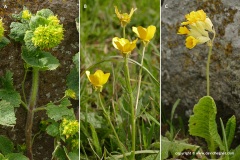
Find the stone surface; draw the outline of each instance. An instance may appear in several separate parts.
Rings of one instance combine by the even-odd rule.
[[[79,36],[76,27],[75,20],[79,15],[78,0],[48,0],[18,1],[20,0],[14,1],[7,0],[0,3],[0,15],[3,19],[5,26],[5,36],[8,37],[9,31],[9,27],[12,21],[16,21],[10,16],[14,13],[19,13],[25,5],[32,13],[44,8],[49,8],[58,16],[65,30],[64,39],[61,44],[57,48],[50,52],[59,59],[60,65],[56,70],[52,71],[40,72],[40,85],[37,106],[41,106],[51,101],[59,100],[64,94],[66,87],[66,77],[69,73],[71,68],[73,67],[72,58],[78,51],[79,43]],[[21,94],[21,83],[23,79],[24,71],[23,61],[21,58],[21,45],[11,39],[11,43],[7,46],[0,50],[0,75],[2,76],[5,72],[7,68],[14,73],[13,78],[15,87]],[[4,127],[0,126],[0,135],[4,135],[14,140],[15,144],[23,144],[25,140],[25,131],[26,111],[21,107],[16,111],[17,119],[17,123],[14,128]],[[54,149],[53,138],[44,133],[40,133],[40,135],[36,136],[33,147],[34,157],[35,160],[50,160]],[[34,117],[33,135],[39,132],[39,122],[46,117],[45,111],[41,112],[37,112]],[[31,73],[28,73],[26,81],[26,94],[28,99],[31,83]],[[75,101],[73,106],[77,108],[78,104]]]
[[[206,95],[206,78],[205,73],[208,49],[207,44],[199,45],[190,50],[185,47],[185,36],[176,34],[180,26],[181,22],[185,21],[185,15],[192,11],[203,9],[212,22],[216,31],[216,37],[214,43],[210,67],[210,94],[215,100],[217,104],[219,115],[230,117],[234,113],[237,117],[238,122],[240,118],[240,36],[240,4],[234,0],[183,0],[179,1],[173,0],[165,0],[161,8],[161,78],[162,82],[161,89],[161,98],[163,109],[168,107],[170,108],[177,99],[180,98],[179,110],[186,111],[194,106],[202,96]]]

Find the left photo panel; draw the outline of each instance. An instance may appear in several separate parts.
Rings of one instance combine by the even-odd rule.
[[[0,2],[0,110],[0,159],[16,160],[44,160],[59,159],[63,160],[68,159],[74,160],[79,159],[79,59],[79,0],[43,0],[39,1],[35,0],[30,1],[18,0],[4,0]]]

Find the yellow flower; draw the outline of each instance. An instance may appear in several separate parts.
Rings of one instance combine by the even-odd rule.
[[[206,18],[206,14],[203,10],[199,10],[195,12],[195,11],[190,12],[190,14],[185,15],[185,17],[187,20],[187,22],[182,22],[182,25],[186,25],[194,23],[198,21],[202,21],[204,22]]]
[[[0,19],[0,41],[4,35],[4,29],[2,19]]]
[[[186,39],[186,43],[185,44],[187,48],[191,49],[196,46],[199,41],[192,36],[188,36]]]
[[[132,42],[131,43],[128,39],[115,37],[112,39],[112,43],[115,48],[121,51],[121,53],[126,54],[126,55],[130,54],[132,50],[136,47],[136,43],[138,39],[137,39]]]
[[[134,12],[135,10],[136,12],[137,8],[133,9],[134,8],[131,9],[130,14],[124,13],[121,14],[118,10],[117,6],[113,6],[115,7],[115,12],[117,16],[121,23],[121,26],[124,27],[128,24],[126,23],[129,23]]]
[[[143,41],[145,45],[149,43],[149,41],[153,38],[156,31],[156,27],[152,25],[150,26],[146,27],[148,28],[143,28],[142,26],[134,27],[132,27],[133,32],[136,33],[139,38]]]
[[[76,94],[72,89],[67,89],[65,92],[65,96],[68,97],[72,98],[73,99],[77,99]]]
[[[177,34],[189,34],[190,31],[189,31],[187,27],[183,26],[185,27],[180,27]]]
[[[206,13],[202,10],[198,10],[200,11],[193,11],[185,16],[187,20],[187,22],[180,23],[183,25],[187,25],[189,28],[189,30],[186,26],[180,27],[177,34],[181,34],[186,35],[188,36],[186,40],[186,47],[190,49],[191,49],[198,44],[202,44],[206,42],[209,44],[207,45],[212,45],[212,42],[215,36],[215,33],[212,22],[211,21],[206,15]],[[213,33],[213,39],[211,40],[209,36],[209,32]]]
[[[94,74],[90,74],[90,71],[86,71],[86,74],[89,80],[95,88],[96,90],[101,92],[104,84],[108,81],[110,74],[111,73],[106,73],[104,74],[102,70],[97,70]]]
[[[25,19],[30,19],[31,17],[31,12],[30,14],[29,10],[23,10],[22,14],[22,18]]]

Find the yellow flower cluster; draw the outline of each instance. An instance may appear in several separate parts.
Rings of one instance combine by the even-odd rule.
[[[185,44],[187,48],[191,49],[195,47],[196,45],[206,43],[207,41],[208,45],[212,45],[212,40],[209,36],[209,32],[214,34],[213,35],[215,36],[215,31],[213,27],[213,25],[211,21],[206,15],[206,14],[203,10],[199,10],[197,11],[193,11],[185,16],[185,18],[188,20],[185,22],[180,23],[183,25],[183,26],[179,28],[178,33],[178,34],[187,35],[186,42]],[[186,27],[187,25],[189,28],[189,29]]]
[[[23,10],[22,14],[22,18],[27,20],[31,18],[31,12],[30,14],[29,10]]]
[[[66,137],[67,140],[69,137],[75,136],[73,135],[78,134],[79,130],[79,124],[77,120],[68,120],[64,118],[62,121],[62,124],[61,125],[63,129],[62,131],[62,135],[65,135]]]
[[[41,48],[42,49],[47,49],[52,48],[58,45],[63,39],[63,30],[64,32],[62,25],[46,25],[44,26],[40,25],[40,26],[36,28],[33,34],[34,34],[32,40],[35,46],[37,46]]]
[[[0,19],[0,41],[4,35],[4,29],[2,19]]]
[[[58,16],[50,16],[47,18],[47,22],[49,22],[45,25],[41,25],[34,30],[33,35],[32,42],[33,40],[34,45],[40,48],[41,49],[47,49],[52,48],[58,45],[62,41],[64,36],[63,34],[64,30],[62,25],[60,25],[60,20],[56,17]]]

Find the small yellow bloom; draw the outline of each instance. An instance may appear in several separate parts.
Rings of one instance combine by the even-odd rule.
[[[86,71],[86,74],[89,80],[95,88],[97,90],[101,92],[104,84],[108,81],[110,74],[111,73],[106,73],[104,74],[102,70],[97,70],[94,74],[90,74],[90,71]]]
[[[112,43],[114,47],[122,52],[122,53],[127,55],[130,54],[133,49],[136,48],[136,43],[138,39],[135,40],[131,42],[127,39],[123,38],[114,37],[112,40]]]
[[[65,96],[68,97],[72,98],[73,99],[77,99],[76,94],[72,89],[67,89],[65,92]]]
[[[187,27],[183,26],[185,27],[180,27],[177,34],[189,34],[190,31],[189,31]]]
[[[156,27],[152,25],[150,26],[146,27],[148,28],[143,28],[142,26],[134,27],[132,27],[133,32],[136,33],[139,38],[143,41],[145,45],[149,43],[152,38],[153,38],[156,31]]]
[[[196,46],[199,41],[192,36],[188,36],[186,39],[186,43],[185,44],[187,48],[191,49]]]
[[[22,18],[25,19],[30,19],[31,17],[31,12],[30,14],[29,10],[23,10],[22,14]]]
[[[185,17],[187,20],[187,22],[183,22],[182,25],[186,25],[194,23],[198,21],[203,21],[203,22],[205,21],[207,16],[206,17],[206,13],[202,10],[198,10],[198,11],[195,12],[195,11],[190,12],[190,14],[185,15]]]
[[[0,19],[0,41],[4,35],[4,29],[2,19]]]
[[[136,12],[137,8],[133,9],[134,8],[131,9],[130,14],[124,13],[121,14],[118,10],[117,6],[113,6],[115,7],[115,12],[117,16],[121,23],[121,26],[124,27],[128,24],[126,23],[129,23],[134,12],[135,10]]]

